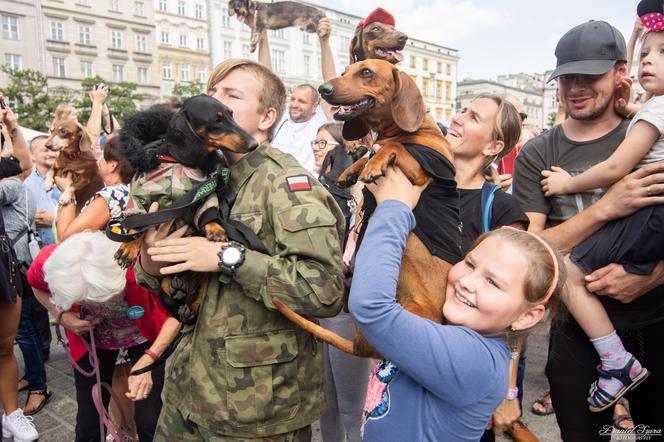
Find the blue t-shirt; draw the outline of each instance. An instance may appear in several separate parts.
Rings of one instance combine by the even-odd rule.
[[[54,214],[61,193],[56,185],[47,193],[44,187],[45,183],[45,177],[40,174],[35,168],[29,176],[25,179],[24,184],[31,192],[35,204],[36,212],[46,211]],[[51,227],[38,227],[38,234],[43,246],[50,244],[55,243],[55,238]]]
[[[371,219],[362,246],[358,252],[349,302],[350,310],[365,337],[386,360],[375,368],[369,388],[363,426],[363,440],[368,441],[475,441],[480,439],[494,411],[506,396],[508,384],[509,351],[504,337],[487,338],[466,327],[438,324],[410,313],[397,303],[395,297],[399,270],[408,235],[415,225],[415,219],[411,210],[401,202],[390,200],[379,205]]]

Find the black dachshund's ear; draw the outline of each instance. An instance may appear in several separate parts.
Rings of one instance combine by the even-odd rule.
[[[343,126],[342,135],[345,140],[356,140],[361,138],[365,136],[369,133],[369,128],[367,124],[362,120],[358,118],[354,118],[345,122]]]

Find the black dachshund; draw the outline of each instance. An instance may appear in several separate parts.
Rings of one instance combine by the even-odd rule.
[[[186,100],[177,114],[165,106],[157,106],[130,116],[125,122],[119,137],[124,156],[139,171],[131,184],[131,193],[122,225],[132,225],[132,216],[145,215],[153,202],[158,202],[160,211],[166,210],[209,179],[220,164],[220,150],[242,153],[254,150],[259,144],[232,119],[232,111],[219,101],[206,95],[199,95]],[[188,272],[162,279],[160,301],[171,314],[185,323],[194,322],[206,286],[200,273]],[[190,226],[188,234],[199,232],[211,241],[226,241],[226,234],[221,225],[215,220],[202,221],[199,215],[219,204],[213,192],[209,197],[186,208],[173,224],[173,230],[186,224]],[[133,265],[140,251],[143,235],[137,236],[144,228],[127,234],[139,237],[121,245],[114,257],[120,266],[127,267]],[[149,224],[139,224],[145,228]]]

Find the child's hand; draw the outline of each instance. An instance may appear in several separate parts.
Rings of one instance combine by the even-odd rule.
[[[631,93],[632,79],[628,77],[624,77],[616,91],[614,103],[615,112],[624,117],[629,117],[631,112],[631,111],[628,107],[631,97]]]
[[[416,206],[421,194],[428,184],[417,186],[413,185],[410,181],[400,169],[390,165],[383,177],[379,178],[375,183],[367,184],[367,189],[373,193],[376,200],[377,204],[381,204],[383,201],[391,199],[400,201],[407,205],[412,210]]]
[[[319,20],[317,27],[317,33],[319,37],[321,40],[330,38],[329,37],[331,32],[331,24],[328,18],[324,17]]]
[[[568,193],[566,187],[568,182],[573,177],[563,169],[552,165],[551,170],[546,170],[542,171],[542,176],[546,177],[541,182],[543,193],[548,197],[558,195],[563,195]]]

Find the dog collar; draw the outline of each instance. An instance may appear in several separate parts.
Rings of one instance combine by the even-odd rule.
[[[169,155],[161,154],[157,154],[156,157],[159,161],[163,162],[172,163],[180,163],[176,159]]]
[[[80,159],[95,162],[97,162],[97,159],[93,157],[92,158],[90,157],[84,156],[83,157],[82,152],[72,153],[74,154],[70,153],[64,151],[62,151],[63,154],[70,159]]]

